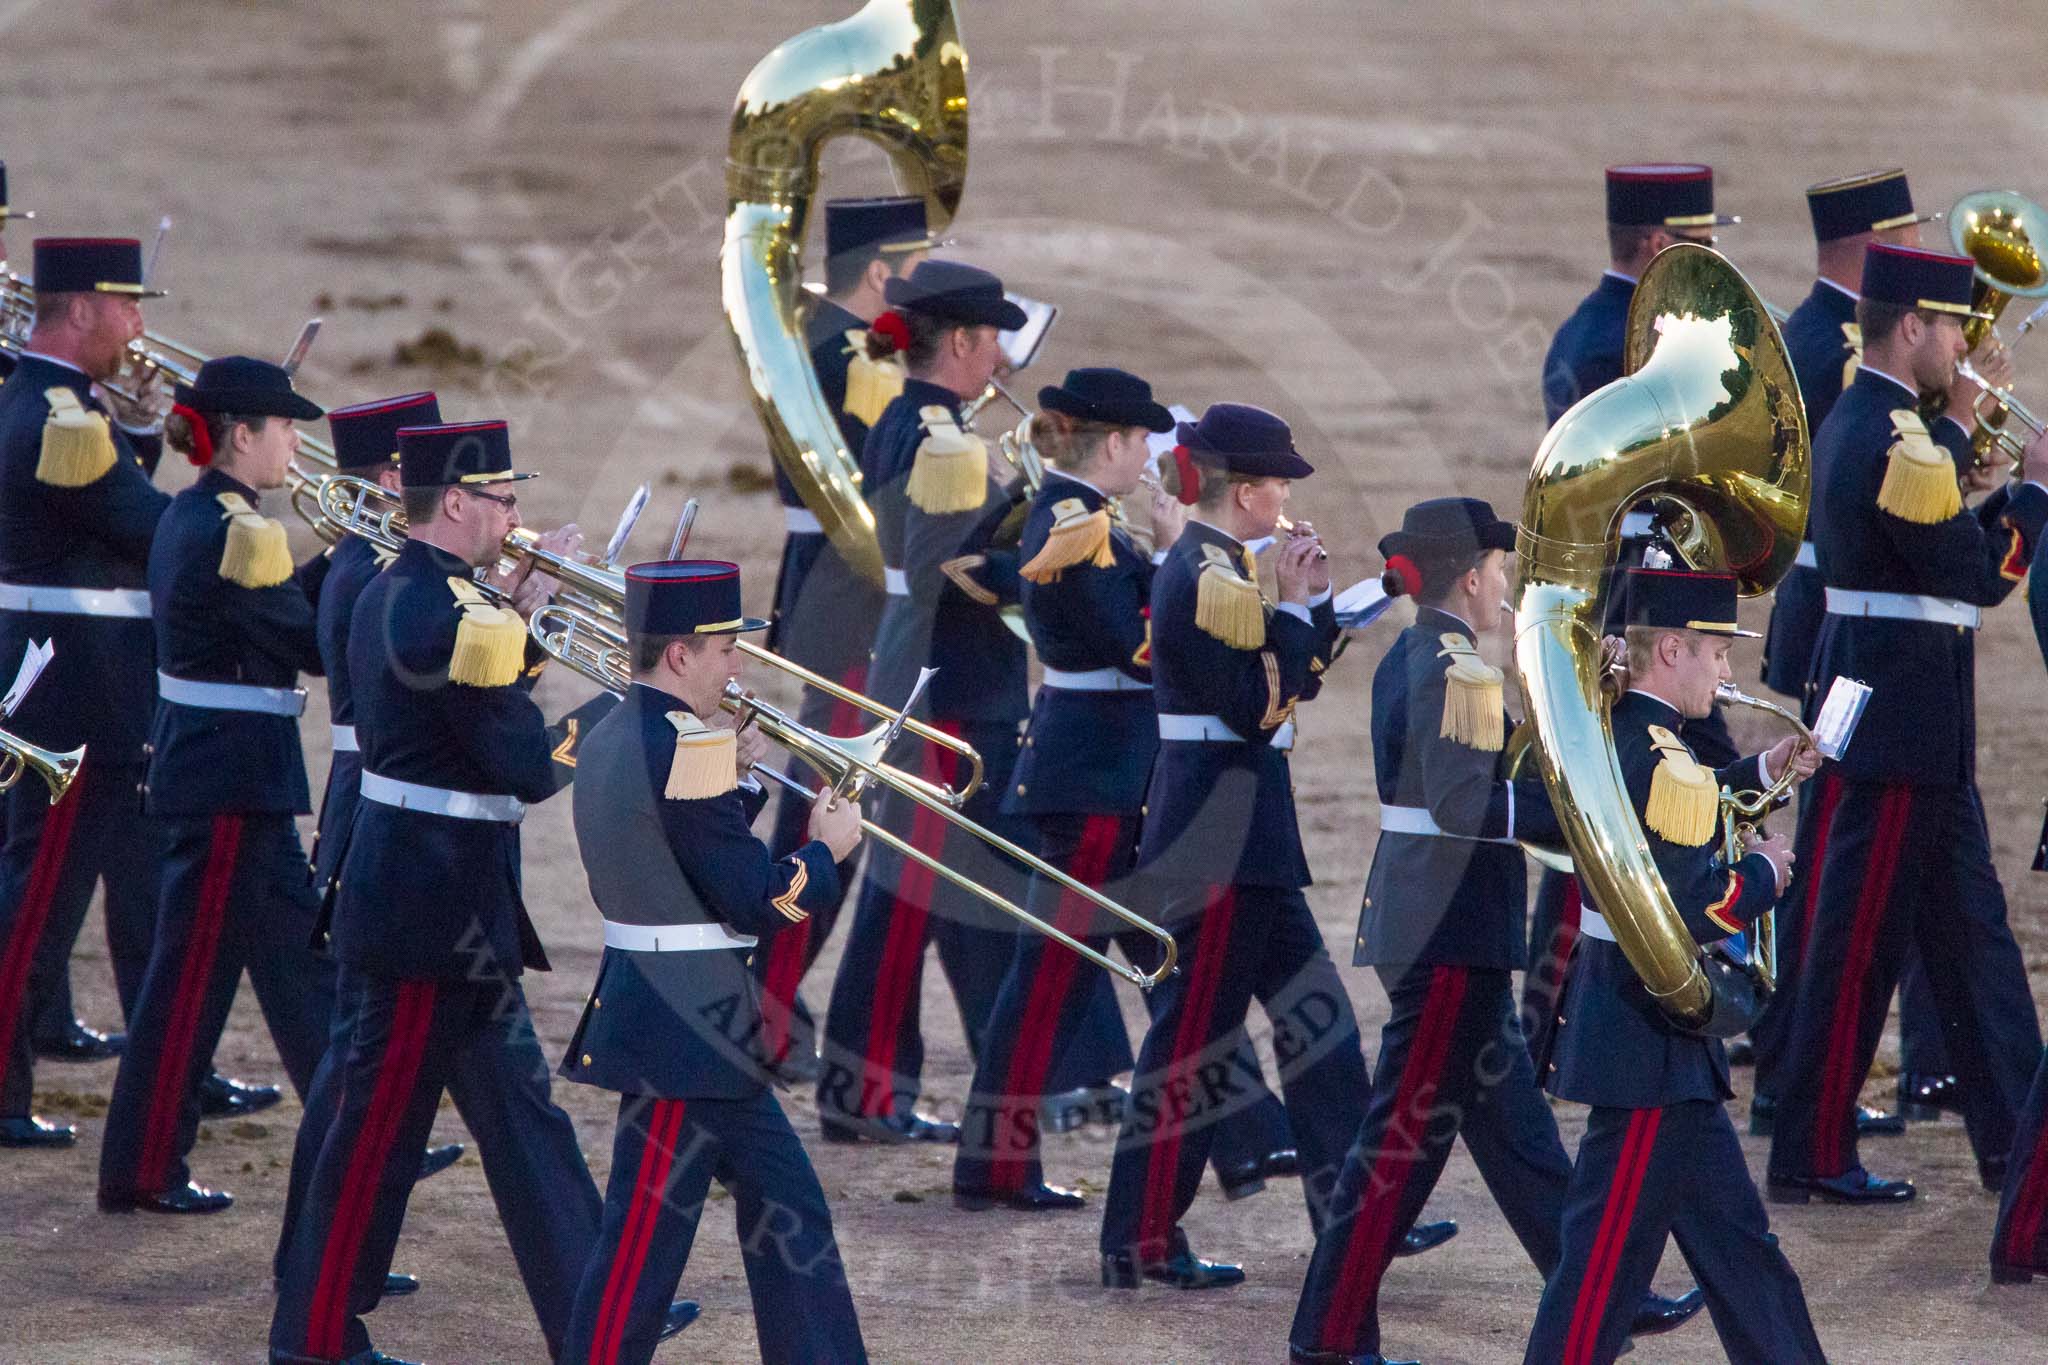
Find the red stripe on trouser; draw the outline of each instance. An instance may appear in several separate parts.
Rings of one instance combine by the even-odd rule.
[[[1322,1345],[1327,1349],[1343,1351],[1355,1335],[1368,1303],[1376,1298],[1378,1284],[1388,1262],[1394,1220],[1420,1153],[1421,1131],[1427,1116],[1419,1112],[1440,1088],[1443,1064],[1453,1039],[1469,975],[1464,967],[1434,966],[1412,1048],[1401,1071],[1390,1119],[1359,1187],[1360,1200],[1322,1326]]]
[[[1850,930],[1849,942],[1841,967],[1814,1121],[1811,1174],[1827,1176],[1843,1173],[1843,1134],[1852,1121],[1850,1113],[1863,1078],[1857,1059],[1865,976],[1869,969],[1897,869],[1911,797],[1910,787],[1888,786],[1879,798],[1875,833]],[[1805,945],[1809,958],[1814,957],[1812,943]]]
[[[212,821],[207,860],[204,866],[171,1012],[168,1017],[143,1132],[143,1144],[135,1179],[136,1193],[163,1194],[188,1087],[188,1068],[223,933],[243,828],[243,817],[223,814]]]
[[[1583,1276],[1564,1350],[1563,1365],[1578,1365],[1591,1360],[1596,1349],[1606,1305],[1653,1150],[1662,1110],[1651,1109],[1633,1111],[1610,1188],[1601,1224]]]
[[[66,795],[48,813],[31,866],[27,887],[4,956],[0,956],[0,1077],[4,1077],[9,1064],[14,1034],[25,1008],[24,995],[38,945],[60,883],[73,827],[83,796],[81,788],[86,776],[83,770]]]
[[[764,974],[762,1019],[766,1054],[777,1064],[787,1058],[795,997],[802,976],[813,920],[807,919],[775,934],[770,947],[768,963]]]
[[[2022,1186],[2007,1221],[2004,1248],[2003,1264],[2032,1268],[2035,1264],[2035,1249],[2048,1208],[2048,1121],[2044,1121],[2027,1162]]]
[[[867,1077],[879,1080],[892,1077],[903,1019],[925,946],[927,921],[936,877],[929,869],[899,854],[899,872],[872,1005],[869,1039],[866,1051]],[[909,838],[911,846],[934,857],[943,856],[947,824],[944,818],[921,804],[916,807]],[[945,785],[953,781],[957,756],[950,751],[928,745],[925,775]],[[893,1083],[875,1091],[863,1083],[858,1111],[875,1116],[890,1113]],[[957,738],[959,725],[934,721],[936,727]],[[876,1095],[874,1110],[869,1108],[869,1096]]]
[[[1822,780],[1810,854],[1807,859],[1808,871],[1801,920],[1800,950],[1803,956],[1798,971],[1803,975],[1806,969],[1805,964],[1811,957],[1806,948],[1810,944],[1831,823],[1842,790],[1842,781],[1838,773],[1830,772]]]
[[[429,980],[400,981],[392,1024],[364,1120],[350,1158],[328,1235],[309,1313],[307,1350],[318,1357],[342,1355],[352,1274],[375,1207],[378,1184],[401,1121],[411,1101],[433,1016],[436,982]]]
[[[1001,1094],[997,1099],[990,1185],[996,1192],[1015,1193],[1027,1168],[1027,1157],[1036,1147],[1035,1133],[1028,1135],[1021,1116],[1040,1100],[1054,1045],[1059,1041],[1059,1021],[1080,959],[1075,953],[1059,944],[1033,944],[1037,959]],[[1094,814],[1087,817],[1067,873],[1085,885],[1100,888],[1119,843],[1123,820],[1115,814]],[[1063,888],[1052,919],[1053,926],[1075,937],[1085,937],[1092,921],[1092,902]]]
[[[1231,924],[1236,909],[1236,886],[1210,886],[1196,939],[1194,975],[1183,999],[1182,1014],[1161,1084],[1162,1095],[1170,1088],[1207,1037],[1229,944]],[[1146,1186],[1139,1227],[1140,1246],[1151,1252],[1165,1244],[1172,1223],[1182,1119],[1166,1119],[1162,1104],[1162,1122],[1166,1125],[1150,1146],[1147,1159]]]
[[[590,1365],[609,1365],[617,1360],[624,1331],[667,1186],[686,1103],[680,1100],[656,1100],[637,1172],[634,1191],[612,1264],[592,1337]]]

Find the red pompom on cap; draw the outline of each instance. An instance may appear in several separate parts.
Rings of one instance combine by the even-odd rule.
[[[189,461],[195,466],[204,468],[213,462],[215,453],[208,425],[203,415],[189,405],[174,402],[171,411],[185,420],[189,428],[191,447],[186,453]]]
[[[1177,500],[1184,505],[1193,506],[1199,499],[1199,475],[1191,453],[1183,443],[1173,447],[1172,455],[1178,472]]]
[[[886,311],[873,320],[869,328],[871,334],[882,338],[888,342],[893,351],[900,352],[907,350],[911,339],[907,324],[900,314],[893,311]]]
[[[1397,554],[1387,559],[1388,571],[1383,577],[1383,586],[1390,596],[1406,595],[1411,597],[1419,595],[1423,587],[1423,577],[1419,568],[1412,559],[1405,555]]]

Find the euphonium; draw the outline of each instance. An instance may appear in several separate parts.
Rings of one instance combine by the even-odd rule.
[[[825,144],[842,135],[862,136],[884,147],[906,185],[926,198],[928,227],[936,233],[952,220],[964,188],[968,145],[967,62],[951,0],[870,0],[855,16],[801,33],[768,53],[745,78],[737,97],[729,138],[727,218],[721,260],[723,310],[750,390],[774,456],[847,564],[878,585],[884,576],[874,519],[860,492],[860,476],[810,362],[800,311],[802,238]]]
[[[1653,497],[1683,509],[1679,548],[1693,567],[1733,573],[1744,596],[1767,592],[1792,565],[1804,530],[1810,499],[1810,451],[1802,399],[1781,338],[1754,291],[1724,258],[1706,247],[1680,243],[1657,255],[1638,283],[1626,328],[1625,377],[1585,397],[1562,417],[1539,446],[1526,489],[1518,541],[1514,660],[1543,776],[1585,892],[1607,918],[1621,950],[1660,1006],[1685,1028],[1719,1037],[1743,1031],[1769,992],[1768,930],[1749,936],[1747,962],[1740,968],[1698,949],[1672,903],[1622,779],[1602,695],[1601,595],[1618,553],[1620,520],[1631,507]]]
[[[2044,230],[2048,230],[2048,211],[2014,191],[1982,190],[1963,195],[1950,210],[1948,218],[1953,249],[1976,262],[1972,309],[1990,316],[1964,319],[1965,341],[1972,351],[1995,328],[1997,319],[2011,299],[2048,297],[2048,273],[2038,243]]]

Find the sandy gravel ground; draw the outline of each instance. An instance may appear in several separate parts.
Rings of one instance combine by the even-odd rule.
[[[1717,165],[1723,207],[1746,217],[1723,244],[1774,300],[1796,303],[1812,269],[1801,186],[1872,165],[1907,164],[1924,207],[2003,181],[2043,193],[2035,8],[2005,0],[1935,11],[1891,0],[1758,4],[1215,3],[1002,6],[967,0],[975,143],[959,251],[1065,308],[1039,369],[1110,360],[1143,371],[1179,402],[1242,398],[1283,410],[1324,472],[1297,492],[1349,578],[1377,567],[1369,547],[1411,499],[1461,489],[1512,508],[1542,423],[1534,376],[1544,340],[1602,266],[1598,167],[1616,159],[1699,158]],[[328,317],[302,386],[331,405],[434,384],[452,416],[511,416],[521,458],[549,475],[521,492],[541,523],[576,517],[601,537],[635,483],[653,479],[656,504],[633,550],[658,555],[685,494],[705,500],[692,550],[744,562],[751,610],[766,610],[781,528],[763,451],[715,310],[724,125],[739,75],[774,43],[841,10],[809,0],[722,6],[627,0],[356,2],[0,2],[0,152],[43,231],[139,231],[175,215],[153,326],[208,352],[280,352],[309,312]],[[1278,1361],[1309,1241],[1292,1188],[1229,1206],[1205,1194],[1187,1224],[1201,1250],[1246,1261],[1251,1283],[1222,1295],[1108,1294],[1095,1287],[1095,1216],[970,1218],[950,1210],[944,1154],[816,1147],[874,1358],[893,1362]],[[43,1109],[82,1120],[77,1149],[0,1161],[0,1359],[110,1362],[259,1360],[270,1308],[268,1264],[297,1106],[206,1130],[193,1165],[241,1202],[206,1222],[98,1216],[91,1191],[110,1065],[42,1070]],[[1773,1210],[1835,1359],[2048,1359],[2048,1297],[1985,1283],[1993,1211],[1953,1119],[1868,1148],[1873,1164],[1920,1181],[1922,1198],[1904,1211]],[[535,1361],[543,1350],[473,1157],[416,1194],[398,1257],[428,1288],[372,1319],[382,1346],[431,1361]],[[1395,1269],[1383,1297],[1388,1349],[1446,1362],[1518,1359],[1539,1286],[1461,1152],[1431,1206],[1465,1225],[1451,1248]],[[1366,746],[1366,677],[1395,624],[1360,638],[1305,722],[1297,769],[1323,927],[1340,950],[1351,934],[1375,824]],[[2026,871],[2045,783],[2041,661],[2016,609],[1992,614],[1980,650],[1986,805],[2023,947],[2042,972],[2044,882]],[[528,987],[551,1050],[567,1036],[596,962],[596,926],[560,801],[527,821],[527,887],[558,968]],[[707,1314],[663,1360],[752,1360],[753,1332],[733,1238],[714,1208],[685,1281]],[[929,1088],[941,1108],[960,1100],[968,1059],[936,971],[928,976]],[[246,992],[219,1057],[246,1077],[282,1076]],[[77,963],[84,1013],[105,1026],[117,1015],[95,917]],[[1051,1146],[1049,1174],[1100,1190],[1107,1150],[1094,1134]],[[607,1095],[560,1088],[602,1179],[613,1111]],[[829,192],[883,190],[882,159],[855,148],[831,158]],[[1714,1359],[1705,1321],[1637,1351],[1643,1362]],[[1385,1013],[1376,981],[1345,969],[1370,1037]],[[559,677],[543,693],[557,711],[581,694]],[[307,724],[319,781],[326,727]],[[837,946],[810,987],[821,1004]]]

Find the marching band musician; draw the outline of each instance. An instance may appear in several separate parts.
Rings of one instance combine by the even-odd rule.
[[[901,704],[922,665],[938,670],[924,701],[932,725],[973,745],[986,762],[984,785],[961,811],[984,828],[1006,828],[999,810],[1019,748],[1018,726],[1028,713],[1027,652],[998,614],[1018,597],[1017,551],[995,546],[994,535],[1014,504],[993,475],[983,443],[959,428],[960,404],[983,391],[1002,356],[996,335],[1027,320],[992,273],[965,264],[927,259],[908,278],[888,281],[887,299],[905,324],[907,381],[868,433],[866,465],[890,590],[874,643],[867,691],[885,704]],[[925,943],[935,941],[958,1002],[970,1050],[978,1052],[990,1008],[1013,948],[1013,934],[972,899],[905,858],[873,849],[828,1008],[826,1057],[817,1091],[821,1123],[828,1141],[958,1141],[958,1125],[926,1119],[915,1112],[922,1064],[919,994]],[[913,804],[885,793],[876,817],[922,851],[982,881],[1023,885],[1016,869],[940,821],[916,815]],[[955,777],[955,756],[924,745],[925,776],[946,784]]]
[[[1389,593],[1414,597],[1417,617],[1380,662],[1373,684],[1373,745],[1382,827],[1366,890],[1354,964],[1376,966],[1392,1004],[1366,1114],[1335,1185],[1290,1333],[1290,1359],[1310,1365],[1381,1362],[1378,1289],[1402,1234],[1420,1213],[1459,1135],[1463,1137],[1486,1184],[1543,1280],[1560,1264],[1560,1230],[1571,1167],[1521,1034],[1511,973],[1524,967],[1525,870],[1517,837],[1553,844],[1563,839],[1540,778],[1507,779],[1503,751],[1508,730],[1500,671],[1484,662],[1474,641],[1496,630],[1517,529],[1477,498],[1447,497],[1420,502],[1381,543]],[[1699,1310],[1697,1289],[1678,1302],[1647,1294],[1630,1327],[1635,1335],[1672,1330]]]
[[[532,700],[525,617],[545,601],[553,582],[523,569],[500,586],[513,607],[490,606],[473,573],[497,561],[505,537],[519,522],[509,439],[503,421],[405,427],[397,433],[408,540],[396,559],[362,591],[349,630],[348,670],[363,766],[359,806],[331,901],[331,950],[338,965],[336,1010],[350,1019],[339,1100],[318,1151],[281,1271],[270,1340],[272,1361],[329,1361],[372,1356],[362,1317],[379,1302],[406,1204],[443,1089],[450,1091],[471,1127],[493,1196],[551,1355],[560,1353],[578,1280],[597,1236],[602,1205],[567,1115],[550,1100],[544,1060],[519,980],[522,968],[547,969],[548,960],[521,901],[518,826],[526,805],[555,793],[550,737]],[[569,555],[581,539],[573,524],[539,538],[542,550]],[[695,1305],[676,1305],[669,1320],[676,1331],[695,1314]]]
[[[1967,258],[1872,242],[1867,248],[1858,313],[1864,360],[1815,439],[1816,494],[1811,525],[1828,608],[1811,674],[1816,696],[1824,696],[1838,676],[1859,679],[1873,692],[1828,793],[1825,850],[1780,1072],[1769,1177],[1774,1199],[1890,1204],[1914,1197],[1910,1182],[1874,1177],[1859,1163],[1853,1115],[1909,941],[1918,943],[1959,1082],[1965,1121],[1986,1188],[1998,1189],[2042,1039],[2023,962],[2011,931],[1975,783],[1974,632],[1984,607],[1996,605],[2025,577],[2048,512],[2048,440],[2027,449],[2022,479],[1968,510],[1958,482],[1974,491],[1989,481],[1972,467],[1968,438],[1976,389],[1955,374],[1965,347],[1961,320],[1971,314],[1973,263]],[[1948,393],[1947,420],[1925,425],[1915,408],[1921,392]]]
[[[128,343],[142,333],[140,299],[158,294],[144,287],[140,242],[123,238],[41,238],[35,243],[36,321],[14,373],[0,389],[0,655],[11,669],[32,642],[49,641],[55,652],[44,677],[7,724],[26,741],[61,752],[86,743],[92,756],[63,801],[9,800],[0,862],[0,1129],[0,1147],[69,1145],[75,1133],[31,1116],[30,974],[46,935],[68,946],[82,924],[96,883],[105,879],[108,947],[125,1013],[134,1009],[147,963],[156,902],[158,844],[154,825],[135,816],[155,695],[154,651],[144,573],[152,537],[170,497],[150,485],[162,443],[112,421],[91,386],[121,372]]]
[[[937,243],[928,232],[923,198],[907,197],[829,200],[825,207],[826,293],[813,302],[806,321],[806,342],[822,390],[852,457],[861,460],[870,423],[901,387],[901,366],[869,357],[869,324],[886,310],[886,283],[909,275]],[[776,476],[787,528],[767,647],[788,659],[857,692],[865,689],[868,654],[885,599],[882,589],[857,573],[832,549],[815,514],[806,508],[778,462]],[[800,982],[825,946],[841,907],[833,903],[772,940],[753,960],[772,1059],[791,1079],[817,1079],[815,1024],[799,993]],[[818,733],[849,736],[864,728],[866,713],[806,687],[797,718]],[[806,842],[809,806],[786,789],[778,799],[771,850],[785,854]],[[854,867],[841,868],[841,891],[852,885]],[[792,763],[791,774],[815,783],[807,767]]]
[[[1891,169],[1838,178],[1809,187],[1805,194],[1817,243],[1818,276],[1812,290],[1783,324],[1781,332],[1801,389],[1810,433],[1817,435],[1860,360],[1862,343],[1855,319],[1866,247],[1873,241],[1918,248],[1921,224],[1932,218],[1915,212],[1904,170]],[[1825,766],[1817,781],[1803,790],[1794,851],[1810,875],[1790,888],[1777,920],[1778,987],[1752,1034],[1756,1072],[1749,1130],[1753,1136],[1769,1136],[1774,1122],[1778,1068],[1795,1000],[1808,905],[1826,857],[1819,812],[1830,803],[1838,775]],[[1801,545],[1798,560],[1776,587],[1764,646],[1764,682],[1774,690],[1799,700],[1809,722],[1820,700],[1810,693],[1809,667],[1824,615],[1823,587],[1810,539]],[[1921,1091],[1926,1102],[1953,1102],[1953,1082],[1918,954],[1910,948],[1899,991],[1901,1054],[1908,1061],[1898,1081],[1902,1102]],[[1857,1129],[1864,1134],[1903,1132],[1904,1118],[1861,1109]],[[1815,468],[1816,487],[1824,473]]]
[[[601,1365],[651,1360],[672,1293],[685,1269],[713,1176],[732,1192],[763,1362],[864,1362],[866,1356],[824,1192],[768,1081],[756,988],[745,966],[750,949],[839,898],[838,872],[860,840],[860,806],[825,792],[812,800],[809,841],[777,859],[748,827],[766,798],[749,771],[766,750],[752,726],[737,734],[719,715],[721,696],[743,662],[736,635],[768,625],[742,614],[739,568],[716,560],[636,564],[627,570],[625,616],[633,679],[622,704],[590,731],[579,752],[574,808],[578,841],[593,898],[604,918],[605,955],[560,1072],[570,1079],[620,1093],[620,1105],[601,1229],[581,1279],[561,1361]]]
[[[1199,488],[1194,513],[1154,578],[1151,599],[1153,679],[1160,743],[1149,786],[1138,864],[1166,895],[1160,920],[1177,938],[1180,971],[1157,987],[1115,1155],[1100,1237],[1104,1285],[1132,1289],[1144,1278],[1191,1290],[1240,1283],[1241,1268],[1196,1257],[1178,1223],[1193,1200],[1220,1118],[1248,1100],[1230,1062],[1252,998],[1259,998],[1273,1024],[1286,1106],[1305,1173],[1335,1171],[1363,1113],[1368,1083],[1350,1002],[1300,888],[1310,881],[1293,809],[1288,759],[1295,707],[1318,693],[1338,635],[1320,543],[1307,533],[1286,540],[1277,554],[1278,607],[1264,601],[1246,541],[1272,534],[1294,480],[1313,473],[1282,418],[1250,405],[1220,403],[1179,428],[1175,458],[1180,486]],[[1319,1192],[1303,1179],[1312,1224],[1318,1217]]]
[[[1724,1350],[1733,1361],[1823,1361],[1797,1275],[1777,1245],[1724,1104],[1733,1095],[1721,1041],[1685,1031],[1666,1015],[1629,963],[1597,905],[1589,904],[1566,990],[1548,1085],[1556,1097],[1592,1106],[1566,1195],[1558,1267],[1547,1282],[1525,1355],[1526,1365],[1604,1365],[1619,1356],[1670,1235],[1698,1280]],[[1716,841],[1721,786],[1761,789],[1790,765],[1803,781],[1817,766],[1819,756],[1795,737],[1718,772],[1699,763],[1677,733],[1682,719],[1709,713],[1718,684],[1729,680],[1728,648],[1739,631],[1732,575],[1635,569],[1627,591],[1627,689],[1611,710],[1615,757],[1669,896],[1693,939],[1704,945],[1738,934],[1767,910],[1791,871],[1791,849],[1782,835],[1763,840],[1732,866],[1719,859]]]
[[[295,423],[319,418],[323,410],[295,392],[287,370],[262,360],[230,355],[205,362],[191,386],[177,386],[173,414],[181,423],[180,442],[202,473],[172,500],[157,528],[148,563],[159,697],[144,788],[145,807],[163,832],[165,851],[149,965],[112,1095],[99,1167],[99,1207],[200,1214],[225,1209],[233,1196],[193,1184],[184,1163],[200,1124],[197,1091],[246,968],[293,1087],[304,1096],[325,1045],[333,1001],[332,968],[309,947],[317,913],[293,816],[312,810],[297,724],[306,698],[297,675],[321,671],[312,607],[329,564],[322,554],[295,568],[284,527],[258,510],[262,492],[282,487],[299,440]]]

